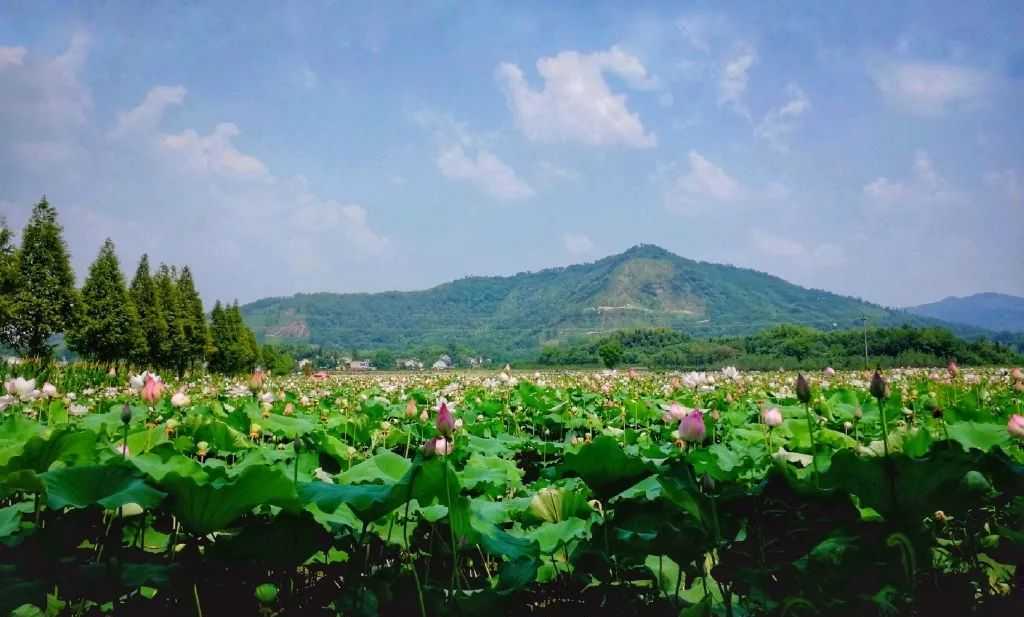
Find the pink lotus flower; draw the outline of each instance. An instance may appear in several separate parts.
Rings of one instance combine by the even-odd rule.
[[[827,367],[823,370],[825,375],[830,377],[835,375],[835,370],[831,367]]]
[[[951,378],[955,379],[959,375],[959,370],[958,366],[954,360],[950,360],[950,361],[947,367],[947,370]]]
[[[1013,437],[1017,439],[1024,440],[1024,415],[1015,414],[1008,420],[1007,429],[1008,433]]]
[[[422,449],[425,456],[439,456],[443,457],[452,453],[454,445],[452,441],[444,437],[433,439],[428,439]]]
[[[449,437],[451,436],[456,427],[455,422],[451,414],[445,401],[442,401],[439,408],[436,423],[436,427],[438,431],[442,436]]]
[[[762,412],[762,421],[770,428],[774,428],[779,426],[783,423],[783,418],[780,410],[776,407],[769,407]]]
[[[260,368],[256,368],[250,376],[248,385],[251,391],[256,392],[262,387],[266,377],[264,372]]]
[[[693,410],[685,407],[676,402],[672,402],[663,415],[663,420],[666,422],[678,422],[683,420],[686,416],[690,414]]]
[[[146,376],[145,383],[142,389],[141,396],[144,401],[151,405],[155,404],[161,397],[164,389],[164,383],[150,374]]]
[[[684,441],[689,442],[701,442],[705,439],[706,433],[706,429],[703,417],[703,413],[700,409],[695,409],[681,420],[678,430],[679,437]]]

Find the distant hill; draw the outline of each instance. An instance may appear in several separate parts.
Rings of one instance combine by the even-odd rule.
[[[908,312],[949,322],[964,324],[999,332],[1024,332],[1024,298],[1010,295],[995,293],[980,293],[965,297],[948,297],[937,302],[906,308]]]
[[[504,277],[468,277],[423,291],[343,294],[317,293],[264,299],[242,306],[243,316],[262,341],[307,342],[345,349],[411,349],[416,347],[458,345],[495,357],[525,357],[535,355],[543,345],[609,333],[624,328],[663,327],[702,337],[747,335],[783,323],[800,324],[827,330],[857,327],[865,316],[871,325],[935,325],[936,321],[828,292],[804,288],[755,270],[689,260],[652,245],[641,245],[595,262]]]

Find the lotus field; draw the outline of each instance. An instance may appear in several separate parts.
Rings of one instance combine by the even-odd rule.
[[[680,615],[1024,615],[1024,377],[1019,369],[957,369],[797,373],[498,372],[271,376],[260,372],[242,380],[211,377],[181,380],[59,369],[36,376],[9,371],[0,406],[0,614],[37,615]]]

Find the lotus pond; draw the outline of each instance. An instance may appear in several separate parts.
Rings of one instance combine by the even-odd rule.
[[[578,373],[366,374],[273,377],[259,373],[243,381],[211,377],[164,383],[154,376],[60,373],[11,376],[0,400],[0,614],[35,615],[598,615],[1024,615],[1024,417],[1024,375],[1008,369],[951,370],[893,370],[874,380],[865,372],[808,374],[806,389],[794,373]]]

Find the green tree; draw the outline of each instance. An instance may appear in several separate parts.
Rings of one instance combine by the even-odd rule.
[[[153,279],[153,283],[160,303],[167,328],[167,336],[164,348],[164,354],[161,365],[174,368],[180,377],[183,373],[188,362],[188,344],[183,325],[183,313],[176,280],[177,274],[175,269],[162,263]]]
[[[186,343],[186,357],[188,366],[192,367],[197,363],[202,363],[210,346],[210,338],[202,301],[196,289],[190,268],[184,265],[177,280],[178,293],[181,310],[180,318]]]
[[[13,300],[17,292],[16,259],[16,253],[13,241],[13,234],[6,224],[6,220],[0,217],[0,343],[5,342],[9,331],[12,325],[13,314],[12,309]]]
[[[143,254],[141,258],[130,288],[130,295],[139,316],[141,326],[146,342],[146,352],[143,358],[143,362],[152,366],[161,366],[169,351],[167,343],[167,337],[168,329],[159,295],[150,272],[148,255]]]
[[[598,350],[598,354],[603,364],[610,369],[615,367],[621,362],[624,352],[622,345],[617,339],[612,339],[601,345]]]
[[[209,369],[215,372],[226,373],[230,371],[230,366],[233,361],[231,357],[234,337],[231,336],[229,322],[220,301],[216,301],[211,313]]]
[[[110,363],[136,356],[140,348],[144,346],[144,340],[135,306],[129,301],[128,293],[115,251],[113,242],[108,238],[102,246],[96,259],[90,267],[89,273],[81,290],[81,305],[76,326],[68,332],[68,344],[71,349],[89,358]]]
[[[254,333],[247,327],[242,317],[237,301],[229,308],[229,318],[231,322],[233,331],[236,333],[238,349],[238,366],[234,369],[239,372],[253,370],[260,359],[260,349]]]
[[[76,313],[77,296],[73,271],[55,208],[43,197],[35,207],[22,235],[21,249],[17,252],[14,275],[19,285],[9,305],[11,319],[5,334],[5,342],[30,356],[49,357],[51,349],[47,342],[50,337],[73,326]]]

